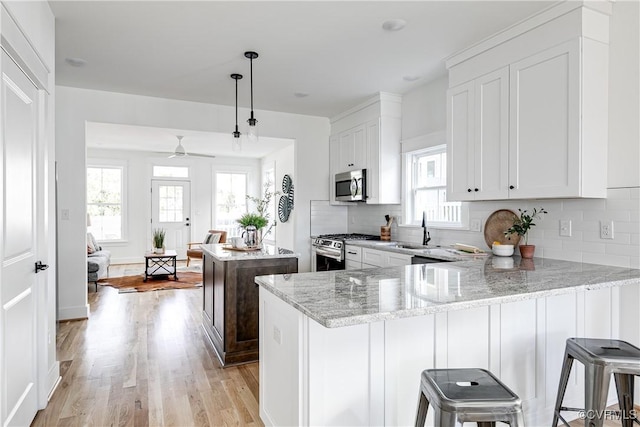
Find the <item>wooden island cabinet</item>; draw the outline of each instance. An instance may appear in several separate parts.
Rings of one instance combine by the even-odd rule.
[[[203,328],[223,366],[257,361],[259,356],[258,327],[258,304],[259,292],[255,280],[256,276],[278,274],[289,274],[298,272],[297,254],[285,249],[266,246],[260,251],[245,252],[228,250],[225,245],[203,245]]]

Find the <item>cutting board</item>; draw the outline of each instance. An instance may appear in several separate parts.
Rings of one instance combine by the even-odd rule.
[[[485,241],[489,248],[492,248],[493,241],[497,241],[503,244],[512,244],[516,247],[520,240],[520,236],[516,234],[510,235],[510,239],[503,233],[512,226],[514,221],[519,216],[514,212],[507,209],[501,209],[492,213],[485,222],[484,233]]]

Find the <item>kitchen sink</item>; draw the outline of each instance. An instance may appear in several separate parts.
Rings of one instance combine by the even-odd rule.
[[[401,244],[397,244],[392,247],[407,249],[416,250],[422,250],[429,249],[428,246],[421,245]]]

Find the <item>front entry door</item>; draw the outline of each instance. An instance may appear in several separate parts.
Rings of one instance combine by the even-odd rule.
[[[186,259],[186,254],[187,244],[190,240],[190,182],[186,181],[160,180],[152,180],[152,229],[162,228],[166,231],[165,244],[165,248],[176,250],[177,254],[177,259]]]
[[[0,272],[0,305],[1,309],[0,332],[2,349],[0,355],[2,361],[0,369],[2,405],[1,410],[2,425],[29,425],[37,412],[37,377],[36,336],[38,325],[36,321],[36,307],[37,295],[35,271],[37,251],[36,236],[36,181],[35,176],[38,102],[36,87],[6,53],[2,50],[2,76],[1,89],[2,115],[0,122],[2,149],[0,156],[3,165],[2,182],[3,206],[2,239],[0,254],[2,265]]]

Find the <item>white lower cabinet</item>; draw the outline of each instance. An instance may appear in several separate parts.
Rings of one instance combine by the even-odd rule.
[[[488,369],[509,386],[523,401],[526,425],[550,425],[562,363],[566,338],[575,336],[618,338],[619,323],[612,314],[620,311],[620,288],[601,289],[412,317],[337,328],[325,328],[269,292],[260,287],[260,416],[265,425],[335,426],[410,425],[414,423],[421,371],[432,368],[474,367]],[[584,396],[583,383],[579,375],[569,381],[564,402],[565,406],[582,407]],[[608,404],[616,402],[615,387],[610,387]],[[429,411],[427,425],[433,425],[433,411]]]
[[[404,254],[396,253],[391,251],[379,250],[351,245],[345,245],[345,270],[351,270],[365,268],[387,267],[394,266],[402,266],[411,264],[412,256]]]
[[[410,255],[401,254],[389,251],[379,250],[368,248],[362,248],[362,259],[363,269],[365,264],[369,267],[380,267],[399,266],[410,265],[411,263],[412,256]]]

